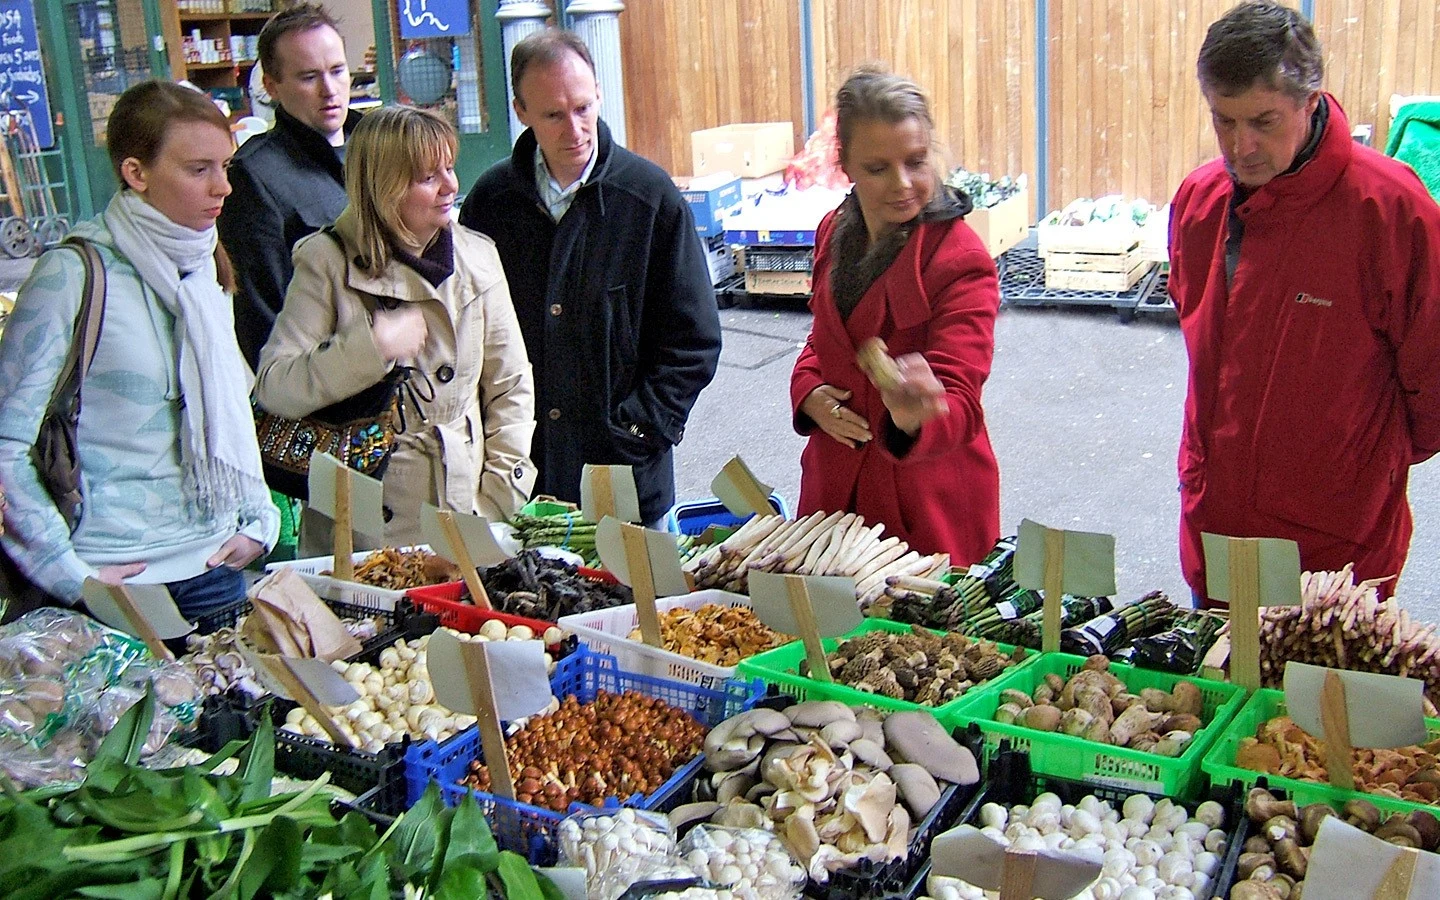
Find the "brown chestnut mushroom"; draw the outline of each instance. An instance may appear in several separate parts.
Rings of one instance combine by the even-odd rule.
[[[1276,842],[1274,849],[1274,855],[1281,872],[1296,879],[1301,879],[1305,877],[1308,866],[1308,853],[1295,840],[1287,838]]]
[[[1347,802],[1343,808],[1346,823],[1368,832],[1373,833],[1380,824],[1381,814],[1378,808],[1367,800],[1356,798]]]
[[[1275,874],[1275,857],[1269,853],[1242,853],[1237,863],[1237,879],[1246,880],[1254,878],[1258,880],[1268,880]]]
[[[1285,816],[1295,820],[1297,814],[1295,804],[1291,801],[1279,801],[1266,789],[1257,787],[1252,789],[1247,796],[1245,807],[1247,814],[1254,822],[1262,823],[1276,816]]]
[[[1374,836],[1378,838],[1399,846],[1419,849],[1422,845],[1423,840],[1419,832],[1405,821],[1401,816],[1395,816],[1375,830]]]
[[[1290,816],[1282,815],[1276,815],[1266,820],[1261,827],[1261,833],[1273,844],[1286,840],[1293,841],[1298,841],[1298,832],[1296,820]]]
[[[1421,810],[1414,810],[1406,818],[1406,822],[1418,832],[1422,838],[1423,848],[1428,851],[1434,851],[1440,847],[1440,820],[1431,813]]]
[[[1280,888],[1272,882],[1246,881],[1237,882],[1232,889],[1230,895],[1230,900],[1287,900]]]
[[[1300,808],[1298,824],[1300,843],[1304,846],[1312,845],[1317,838],[1319,830],[1325,818],[1337,815],[1331,806],[1325,803],[1313,803]]]

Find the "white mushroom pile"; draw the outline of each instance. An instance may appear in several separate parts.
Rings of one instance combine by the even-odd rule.
[[[435,702],[435,695],[426,664],[427,635],[415,640],[402,639],[380,652],[377,665],[360,662],[335,661],[332,665],[359,694],[359,699],[348,705],[327,708],[343,732],[368,753],[380,752],[387,743],[400,741],[407,735],[414,739],[441,742],[474,724],[476,717],[456,714]],[[298,707],[287,714],[282,730],[329,742],[330,736],[313,716]]]
[[[980,777],[973,755],[954,740],[928,711],[886,713],[867,707],[851,707],[835,701],[811,701],[793,705],[783,711],[756,708],[718,724],[706,738],[706,763],[716,800],[680,808],[670,815],[673,823],[706,818],[718,825],[773,830],[815,881],[825,883],[832,872],[853,867],[864,859],[879,863],[906,858],[912,830],[941,799],[944,783],[975,784]]]
[[[1193,816],[1184,807],[1167,799],[1156,801],[1141,793],[1128,797],[1118,811],[1107,801],[1088,795],[1072,806],[1053,793],[1041,793],[1029,806],[1019,805],[1010,808],[987,802],[979,812],[981,832],[1017,850],[1060,850],[1089,854],[1102,863],[1101,877],[1074,900],[1194,900],[1207,897],[1222,864],[1227,847],[1224,807],[1212,800],[1199,804]],[[961,880],[931,875],[927,887],[933,900],[980,900],[995,896]]]
[[[177,661],[197,675],[205,696],[219,695],[233,687],[250,698],[262,697],[266,692],[259,682],[253,668],[240,651],[237,628],[224,627],[205,635],[191,634],[186,637],[187,654]]]

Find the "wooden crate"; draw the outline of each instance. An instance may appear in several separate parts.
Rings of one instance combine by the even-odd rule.
[[[1037,251],[1042,258],[1057,252],[1076,253],[1118,253],[1127,251],[1140,242],[1140,230],[1127,218],[1092,223],[1082,226],[1059,225],[1049,220],[1058,214],[1053,213],[1037,225]]]
[[[1101,254],[1052,254],[1046,259],[1045,283],[1046,289],[1057,289],[1124,292],[1130,289],[1144,277],[1156,263],[1142,258],[1138,250],[1132,250],[1124,254],[1114,254],[1108,258]]]

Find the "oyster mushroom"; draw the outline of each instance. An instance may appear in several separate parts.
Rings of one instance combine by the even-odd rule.
[[[694,823],[709,819],[722,809],[722,804],[717,802],[699,802],[680,805],[666,815],[672,827],[679,831]]]
[[[856,714],[849,706],[838,701],[806,701],[794,705],[783,711],[793,726],[804,728],[820,728],[837,721],[856,721]]]
[[[890,814],[896,808],[897,792],[895,783],[884,773],[879,773],[868,784],[855,786],[846,791],[841,800],[842,807],[856,818],[870,843],[882,842],[886,835]]]
[[[930,713],[923,711],[904,711],[891,714],[884,723],[884,731],[892,756],[897,754],[905,761],[921,765],[938,780],[964,785],[976,784],[979,780],[979,769],[973,754],[954,740]]]
[[[863,731],[859,724],[853,720],[841,720],[830,723],[822,728],[819,736],[826,744],[835,749],[843,749],[862,736]]]
[[[848,748],[854,758],[865,764],[882,771],[888,770],[894,765],[893,761],[880,744],[864,737],[851,741]]]
[[[922,766],[910,763],[894,765],[887,773],[895,781],[900,797],[916,819],[923,819],[940,799],[941,789],[932,775]]]

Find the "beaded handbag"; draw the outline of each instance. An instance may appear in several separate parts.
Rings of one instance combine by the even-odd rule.
[[[331,454],[356,471],[377,478],[382,478],[393,450],[397,431],[399,387],[409,373],[404,367],[397,367],[380,382],[353,396],[321,409],[302,419],[291,419],[268,412],[257,404],[252,404],[266,482],[273,489],[289,496],[308,501],[308,472],[312,455],[317,452]]]

